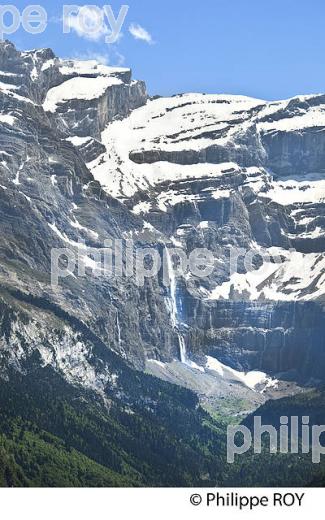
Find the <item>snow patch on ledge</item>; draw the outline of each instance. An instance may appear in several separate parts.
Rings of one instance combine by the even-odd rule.
[[[55,112],[58,105],[62,103],[76,99],[81,100],[92,100],[101,97],[109,87],[116,85],[121,85],[123,82],[119,79],[115,77],[104,77],[88,78],[78,77],[68,80],[62,84],[49,90],[43,105],[44,111]]]
[[[207,361],[206,368],[216,372],[221,376],[229,378],[230,377],[243,384],[252,390],[256,390],[256,387],[260,385],[264,385],[269,387],[271,383],[276,384],[276,381],[269,377],[266,373],[259,371],[240,372],[230,367],[225,365],[215,358],[207,355]]]
[[[222,363],[216,358],[209,356],[205,356],[206,361],[205,365],[200,365],[190,360],[185,363],[178,362],[185,370],[189,369],[201,373],[203,377],[212,376],[215,378],[217,386],[222,381],[233,385],[237,384],[243,386],[256,393],[263,394],[268,388],[277,388],[279,381],[273,378],[264,372],[256,370],[253,370],[246,372],[236,370]],[[155,365],[160,368],[161,373],[169,374],[172,364],[170,363],[166,363],[152,359],[148,359],[147,361],[149,365]]]

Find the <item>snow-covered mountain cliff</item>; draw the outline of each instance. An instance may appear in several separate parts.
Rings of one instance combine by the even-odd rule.
[[[133,80],[129,69],[111,68],[92,62],[60,60],[49,49],[19,53],[9,41],[0,46],[0,275],[2,371],[9,365],[22,370],[22,362],[37,351],[43,365],[52,365],[68,379],[104,394],[109,386],[120,396],[119,376],[101,350],[94,347],[96,341],[128,365],[185,385],[190,380],[181,371],[190,371],[196,381],[187,385],[202,395],[202,385],[220,385],[220,365],[227,380],[234,379],[252,396],[255,390],[240,373],[254,371],[262,372],[260,393],[273,388],[269,376],[300,381],[323,380],[325,372],[325,345],[323,300],[325,291],[325,205],[325,95],[303,96],[271,103],[241,96],[188,94],[167,98],[148,98],[144,82]],[[173,318],[170,305],[170,290],[162,285],[160,276],[147,280],[141,288],[130,278],[109,279],[88,274],[80,278],[73,272],[54,288],[50,282],[52,247],[78,249],[78,240],[100,253],[104,240],[132,238],[139,248],[154,247],[161,251],[168,245],[178,245],[188,254],[195,248],[207,248],[214,254],[215,268],[206,279],[188,273],[175,280]],[[232,251],[238,249],[252,258],[250,269],[239,259],[236,271],[228,262]],[[85,268],[97,265],[84,254]],[[172,364],[183,359],[183,368]]]

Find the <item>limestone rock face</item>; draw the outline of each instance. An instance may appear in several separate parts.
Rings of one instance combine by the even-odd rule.
[[[131,81],[130,70],[102,67],[92,62],[63,63],[48,50],[20,53],[7,41],[0,46],[1,75],[0,152],[0,280],[3,303],[2,323],[7,333],[1,338],[2,352],[11,352],[12,343],[21,351],[28,347],[28,353],[34,348],[44,354],[44,343],[52,344],[55,335],[44,316],[43,310],[47,307],[52,320],[60,322],[60,311],[66,316],[76,320],[73,334],[69,332],[70,344],[83,323],[105,344],[108,350],[115,352],[130,364],[142,369],[147,356],[160,356],[160,344],[164,345],[162,356],[172,357],[177,355],[173,340],[173,333],[167,334],[170,319],[163,292],[155,279],[149,281],[142,287],[138,287],[132,279],[93,275],[91,258],[87,258],[88,251],[103,255],[104,240],[123,240],[134,237],[140,248],[146,244],[143,238],[144,222],[140,216],[135,215],[123,204],[105,192],[93,177],[85,162],[97,157],[105,148],[96,137],[102,125],[117,116],[122,119],[136,105],[147,102],[144,84]],[[49,93],[75,78],[80,81],[90,76],[94,82],[104,80],[105,87],[100,99],[92,99],[88,108],[89,99],[58,99],[60,114],[45,109]],[[66,248],[78,255],[80,241],[86,249],[82,255],[85,268],[84,276],[75,275],[62,279],[56,288],[51,283],[51,254],[53,248]],[[85,139],[79,137],[77,127],[85,129],[84,119],[87,109],[90,133]],[[75,124],[70,121],[75,133],[70,130],[65,114],[71,114],[71,106],[75,102],[76,111]],[[23,326],[19,332],[19,315],[31,323],[28,334]],[[55,353],[44,357],[56,365],[58,361]],[[89,347],[89,359],[94,358]],[[31,339],[35,333],[38,341]],[[93,359],[99,367],[100,360]],[[13,307],[13,314],[6,311]],[[38,328],[43,328],[41,337]],[[112,77],[114,85],[109,87]]]
[[[1,364],[4,371],[8,362],[19,370],[22,359],[38,352],[41,362],[53,365],[71,380],[103,392],[113,373],[96,342],[127,364],[143,370],[149,358],[165,363],[180,357],[180,348],[186,348],[186,357],[204,365],[207,354],[238,370],[262,370],[269,373],[287,372],[300,379],[324,379],[325,209],[324,155],[325,151],[325,96],[306,96],[274,103],[238,96],[191,94],[150,100],[144,82],[132,80],[130,69],[113,68],[90,62],[60,60],[48,49],[20,52],[9,42],[0,43],[0,252]],[[132,239],[139,251],[152,246],[162,255],[167,246],[180,247],[189,255],[195,248],[206,248],[214,254],[214,270],[205,279],[188,271],[174,280],[174,292],[164,286],[161,273],[139,285],[133,277],[110,277],[95,272],[105,240],[124,241]],[[52,248],[63,248],[80,253],[85,272],[81,277],[74,270],[54,287],[50,283]],[[84,248],[92,248],[93,257],[89,258]],[[231,262],[237,250],[236,269]]]
[[[301,376],[322,378],[323,366],[318,357],[323,358],[324,347],[323,306],[325,288],[324,229],[324,113],[325,99],[323,95],[298,97],[291,100],[269,103],[259,100],[237,96],[188,94],[167,98],[154,99],[132,113],[126,120],[114,122],[102,133],[102,141],[107,151],[89,165],[94,176],[108,193],[112,193],[130,208],[189,254],[196,248],[206,248],[213,252],[215,260],[214,272],[204,279],[190,273],[178,278],[177,293],[180,320],[185,326],[184,335],[188,351],[194,355],[211,354],[242,370],[259,369],[274,372],[295,372]]]

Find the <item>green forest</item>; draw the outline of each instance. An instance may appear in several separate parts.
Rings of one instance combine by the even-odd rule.
[[[325,464],[314,465],[308,455],[271,455],[268,451],[268,442],[265,438],[263,453],[259,455],[251,451],[235,460],[235,464],[226,464],[226,437],[227,417],[213,418],[199,406],[196,396],[189,391],[140,373],[136,375],[133,383],[141,399],[129,405],[109,397],[104,401],[98,395],[70,384],[51,368],[40,368],[36,366],[24,375],[13,371],[7,381],[2,380],[0,384],[0,486],[49,487],[79,487],[224,486],[280,486],[295,485],[320,486],[325,483]],[[307,410],[313,424],[325,424],[325,391],[308,392],[292,397],[268,402],[254,413],[262,416],[263,423],[277,425],[280,415],[305,415]],[[253,415],[243,421],[251,428]]]

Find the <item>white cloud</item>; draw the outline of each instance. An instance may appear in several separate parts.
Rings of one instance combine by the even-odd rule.
[[[154,42],[150,33],[144,28],[138,24],[132,23],[129,27],[129,31],[131,34],[135,39],[144,41],[148,43],[149,44],[153,44]]]
[[[95,6],[83,6],[82,16],[79,16],[79,14],[70,14],[65,21],[66,25],[77,33],[79,37],[82,37],[94,41],[99,41],[103,37],[109,34],[110,32],[105,22],[105,15],[104,10],[99,8]]]
[[[64,33],[69,33],[72,29],[76,32],[78,36],[93,41],[98,41],[105,37],[106,44],[113,44],[119,42],[123,35],[122,30],[123,24],[128,11],[128,6],[124,5],[121,8],[116,18],[110,5],[106,5],[101,8],[95,5],[86,5],[82,7],[76,6],[67,6],[64,7],[67,9],[63,16]]]

